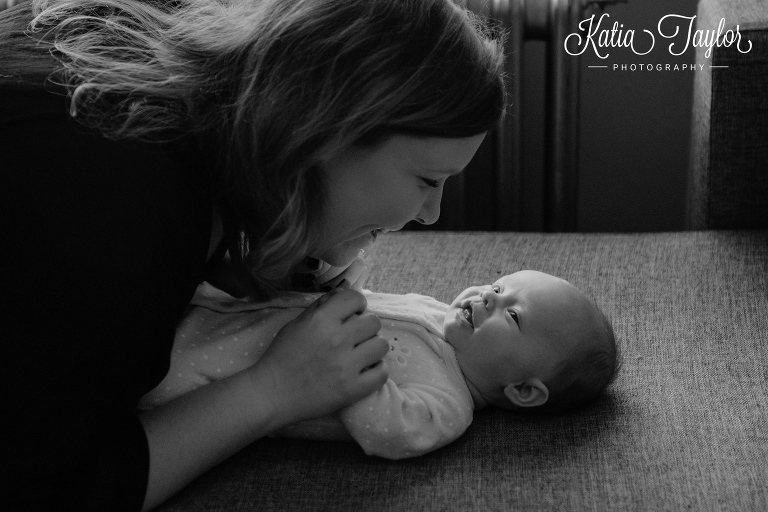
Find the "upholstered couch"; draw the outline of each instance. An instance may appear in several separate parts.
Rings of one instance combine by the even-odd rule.
[[[461,440],[423,457],[397,462],[366,456],[356,444],[264,438],[198,479],[160,508],[166,512],[262,510],[310,511],[637,510],[768,511],[768,82],[768,5],[764,0],[721,2],[701,0],[698,23],[715,27],[722,16],[730,26],[737,24],[754,45],[749,55],[735,53],[733,48],[715,48],[713,63],[730,67],[697,74],[689,198],[690,232],[591,234],[405,232],[382,237],[368,287],[378,291],[400,293],[418,291],[448,302],[462,288],[520,269],[533,268],[564,277],[594,297],[611,318],[623,353],[623,370],[606,397],[578,413],[549,417],[521,416],[490,409],[479,412]],[[699,51],[700,63],[710,64]]]

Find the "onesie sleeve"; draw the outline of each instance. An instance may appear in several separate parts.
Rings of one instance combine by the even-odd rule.
[[[462,435],[471,422],[471,412],[450,388],[426,384],[410,383],[399,386],[390,378],[378,391],[341,411],[340,416],[346,428],[367,454],[393,459],[400,459],[418,456],[439,448],[455,440]]]

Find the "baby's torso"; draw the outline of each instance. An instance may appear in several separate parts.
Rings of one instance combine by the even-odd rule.
[[[177,328],[171,359],[171,367],[165,379],[152,391],[143,397],[139,407],[144,409],[163,404],[185,393],[216,380],[220,380],[248,368],[261,358],[282,327],[294,319],[317,298],[317,294],[293,294],[265,303],[251,303],[232,298],[207,285],[202,285],[186,315]],[[431,298],[415,295],[403,296],[365,292],[370,311],[378,315],[382,323],[381,336],[388,340],[391,349],[385,359],[388,366],[390,379],[399,385],[411,382],[428,384],[447,379],[460,389],[465,385],[451,348],[442,338],[442,320],[446,306]]]
[[[369,310],[382,320],[380,335],[389,341],[390,350],[385,358],[389,371],[389,379],[378,391],[332,415],[287,426],[272,435],[311,439],[357,441],[367,453],[395,459],[420,455],[451,442],[463,433],[471,422],[474,404],[452,349],[442,336],[442,325],[447,306],[429,297],[411,294],[403,296],[366,292]],[[214,381],[226,378],[253,365],[269,347],[282,327],[294,319],[319,296],[315,294],[290,294],[266,303],[255,303],[231,297],[204,283],[199,288],[185,318],[178,326],[172,354],[170,371],[160,385],[142,398],[138,408],[147,409],[164,404],[185,393]]]
[[[383,294],[373,294],[369,299],[369,310],[377,314],[383,324],[379,334],[389,342],[390,352],[385,358],[389,371],[389,378],[399,385],[414,384],[435,384],[439,380],[460,390],[465,386],[453,349],[445,341],[442,335],[443,305],[436,301],[428,303],[423,302],[428,298],[414,295],[402,296],[391,296]],[[397,303],[397,308],[392,307],[392,303]]]
[[[305,309],[298,304],[310,304],[316,298],[306,294],[288,302],[273,302],[251,307],[244,301],[217,299],[213,287],[201,285],[192,303],[177,328],[171,358],[170,370],[162,382],[139,402],[139,409],[145,409],[164,404],[181,395],[213,381],[220,380],[246,369],[260,359],[282,327],[297,317]]]

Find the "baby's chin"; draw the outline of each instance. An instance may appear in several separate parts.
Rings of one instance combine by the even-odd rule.
[[[458,309],[452,305],[446,313],[445,318],[443,324],[443,333],[446,341],[451,345],[451,340],[455,331],[460,328],[457,318]]]

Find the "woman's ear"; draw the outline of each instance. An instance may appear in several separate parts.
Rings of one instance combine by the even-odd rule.
[[[546,385],[538,378],[533,378],[528,380],[509,384],[504,390],[505,396],[515,405],[519,407],[533,407],[542,405],[547,402],[549,395],[549,391]]]

